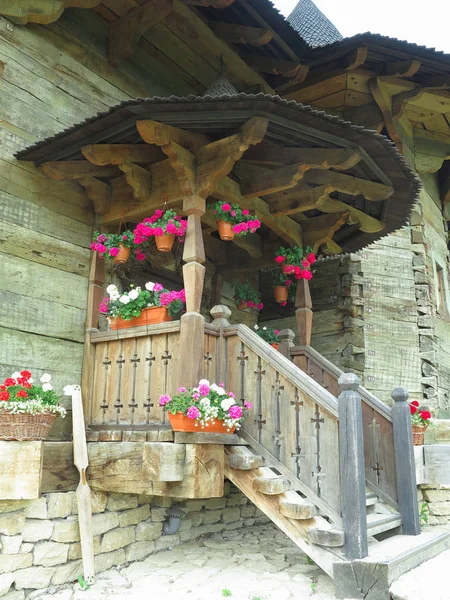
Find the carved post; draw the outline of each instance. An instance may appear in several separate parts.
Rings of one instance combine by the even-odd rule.
[[[295,333],[289,329],[285,329],[280,331],[279,337],[280,341],[278,350],[282,355],[291,360],[291,348],[294,347],[294,343]]]
[[[300,346],[309,346],[311,341],[312,324],[313,314],[312,309],[312,304],[308,280],[304,279],[299,279],[297,283],[295,303],[296,309],[296,319]]]
[[[420,523],[417,499],[417,490],[413,441],[412,437],[411,416],[408,400],[408,393],[404,388],[398,387],[391,392],[395,403],[391,410],[393,426],[395,461],[399,510],[402,520],[402,529],[404,535],[420,535]]]
[[[210,311],[210,313],[213,318],[212,325],[217,326],[220,330],[220,338],[218,338],[216,348],[216,383],[221,382],[227,383],[226,378],[227,375],[226,370],[226,341],[223,335],[223,329],[230,325],[228,319],[231,315],[231,310],[225,305],[215,305]]]
[[[368,555],[366,505],[363,430],[361,400],[357,390],[360,383],[356,375],[349,373],[343,373],[338,380],[341,391],[339,398],[339,449],[340,471],[341,508],[345,538],[345,550],[347,559],[351,560],[363,558]]]
[[[181,317],[180,338],[180,346],[182,358],[179,367],[179,384],[185,386],[192,386],[198,383],[201,374],[204,357],[204,318],[200,313],[201,302],[203,291],[205,268],[202,263],[205,262],[205,257],[201,221],[201,215],[205,213],[206,204],[204,198],[195,195],[183,198],[183,210],[188,216],[188,223],[184,248],[183,259],[186,263],[183,267],[183,276],[186,295],[186,306],[187,312]]]

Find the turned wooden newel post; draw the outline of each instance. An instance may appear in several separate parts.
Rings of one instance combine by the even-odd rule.
[[[311,341],[312,323],[313,318],[312,305],[308,279],[299,279],[297,283],[295,303],[296,309],[296,320],[300,346],[309,346]]]
[[[395,461],[399,510],[402,520],[402,532],[406,535],[420,535],[420,523],[417,498],[417,489],[414,451],[412,435],[411,416],[408,400],[408,392],[403,388],[394,388],[391,395],[395,402],[391,410],[393,426]]]
[[[356,375],[349,373],[343,373],[338,380],[341,391],[339,398],[339,448],[341,508],[345,538],[345,550],[346,558],[350,560],[365,558],[368,554],[366,504],[364,450],[361,399],[358,390],[360,382]]]
[[[216,346],[216,383],[222,382],[227,383],[227,371],[226,367],[227,363],[226,358],[226,340],[223,334],[223,330],[230,325],[228,319],[231,315],[231,310],[225,305],[216,305],[209,311],[213,319],[212,324],[220,329],[220,338],[218,338]]]
[[[295,334],[292,330],[288,329],[280,330],[279,337],[280,341],[278,350],[282,355],[291,360],[291,348],[294,347],[294,342]]]
[[[183,257],[186,264],[183,267],[183,276],[186,295],[186,313],[181,317],[180,338],[180,348],[182,358],[179,365],[179,373],[178,380],[180,385],[192,387],[197,384],[201,376],[204,357],[204,318],[200,312],[205,272],[205,268],[202,263],[205,262],[205,257],[201,221],[201,217],[204,213],[206,208],[205,199],[195,195],[184,198],[183,210],[188,216],[188,222]]]

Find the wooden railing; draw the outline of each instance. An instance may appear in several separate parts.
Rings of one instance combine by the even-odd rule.
[[[362,399],[362,411],[365,465],[365,475],[367,483],[382,499],[395,508],[398,508],[398,500],[394,441],[392,417],[390,408],[367,390],[361,386],[357,390]],[[333,394],[337,396],[339,392],[338,378],[344,373],[310,346],[291,347],[291,356],[294,364]]]

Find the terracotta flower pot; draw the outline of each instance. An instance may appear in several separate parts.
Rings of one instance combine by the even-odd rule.
[[[417,446],[425,444],[424,443],[424,436],[427,428],[426,426],[416,425],[412,425],[413,443],[413,445]]]
[[[129,320],[125,320],[120,317],[110,319],[110,326],[112,330],[124,329],[141,326],[155,324],[164,322],[168,322],[172,320],[168,313],[168,309],[165,307],[152,307],[143,309],[139,317],[134,317]]]
[[[185,432],[191,432],[222,433],[227,433],[231,434],[235,432],[235,427],[229,429],[223,425],[223,420],[216,419],[214,424],[211,423],[203,428],[198,423],[196,419],[189,419],[187,416],[180,412],[175,414],[168,412],[169,420],[174,431]]]
[[[217,222],[220,239],[223,241],[230,241],[234,239],[235,235],[232,223],[227,222],[222,220],[220,220]]]
[[[279,343],[271,343],[270,345],[276,350],[280,349],[279,348]]]
[[[241,301],[238,305],[237,303],[237,308],[241,310],[243,310],[247,308],[247,302],[245,301]]]
[[[282,262],[281,269],[282,273],[285,274],[291,274],[294,272],[295,266],[289,264],[283,263]]]
[[[130,248],[126,247],[121,244],[119,244],[119,253],[114,257],[113,262],[117,264],[124,264],[128,261],[130,254]]]
[[[174,243],[175,235],[173,234],[164,234],[166,235],[159,236],[155,236],[155,240],[158,251],[163,252],[169,252],[172,248]]]
[[[275,286],[274,288],[274,292],[275,300],[277,303],[286,302],[288,299],[288,288],[285,286]]]

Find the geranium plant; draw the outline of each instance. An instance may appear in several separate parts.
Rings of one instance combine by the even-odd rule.
[[[145,244],[151,236],[175,235],[180,242],[184,241],[187,225],[187,219],[184,219],[173,210],[169,209],[165,210],[158,209],[151,217],[145,219],[135,227],[133,232],[135,243],[139,245]]]
[[[234,289],[234,298],[237,308],[254,308],[258,310],[263,310],[263,303],[261,303],[260,296],[259,292],[254,288],[252,286],[249,281],[242,283],[236,283],[233,285]]]
[[[29,414],[33,415],[41,413],[50,413],[64,417],[66,414],[66,409],[59,405],[59,397],[53,389],[51,382],[51,374],[45,373],[40,379],[40,385],[33,383],[32,373],[26,369],[20,372],[14,372],[10,377],[6,378],[0,388],[0,410],[8,411],[13,414]]]
[[[121,294],[113,283],[107,287],[107,292],[109,296],[104,298],[100,305],[100,312],[105,315],[111,318],[115,318],[120,317],[125,320],[130,320],[134,317],[138,317],[144,309],[154,307],[167,307],[170,317],[174,318],[180,313],[186,301],[184,289],[177,291],[170,291],[159,283],[147,282],[144,288],[131,286],[130,290]]]
[[[411,415],[411,420],[413,425],[424,428],[428,427],[431,423],[431,413],[426,410],[420,410],[420,405],[418,401],[413,401],[409,403]]]
[[[251,215],[249,210],[243,209],[237,205],[227,202],[219,201],[213,204],[213,209],[217,219],[232,224],[232,228],[235,235],[239,237],[245,236],[249,233],[255,233],[257,229],[261,226],[261,222],[258,219]]]
[[[279,335],[280,331],[269,327],[263,326],[265,327],[261,327],[255,323],[254,328],[255,332],[256,330],[257,335],[270,344],[275,344],[279,343]]]
[[[120,234],[104,233],[94,232],[94,238],[90,247],[92,251],[97,251],[102,258],[106,256],[109,258],[114,259],[119,254],[120,246],[127,248],[134,248],[134,236],[132,231],[128,230]]]
[[[308,280],[312,278],[311,265],[315,262],[316,258],[310,247],[302,248],[298,246],[294,246],[292,247],[280,247],[276,254],[275,260],[280,266],[283,272],[286,274],[294,275],[296,279],[301,279],[303,278]]]
[[[181,413],[195,422],[195,426],[203,429],[215,424],[216,420],[223,421],[223,426],[228,432],[234,428],[239,429],[244,419],[246,411],[250,410],[253,406],[248,402],[244,402],[242,406],[236,401],[234,392],[226,392],[223,382],[217,385],[202,378],[197,386],[192,389],[183,387],[178,388],[177,394],[172,397],[168,395],[161,395],[159,405],[173,415]]]

